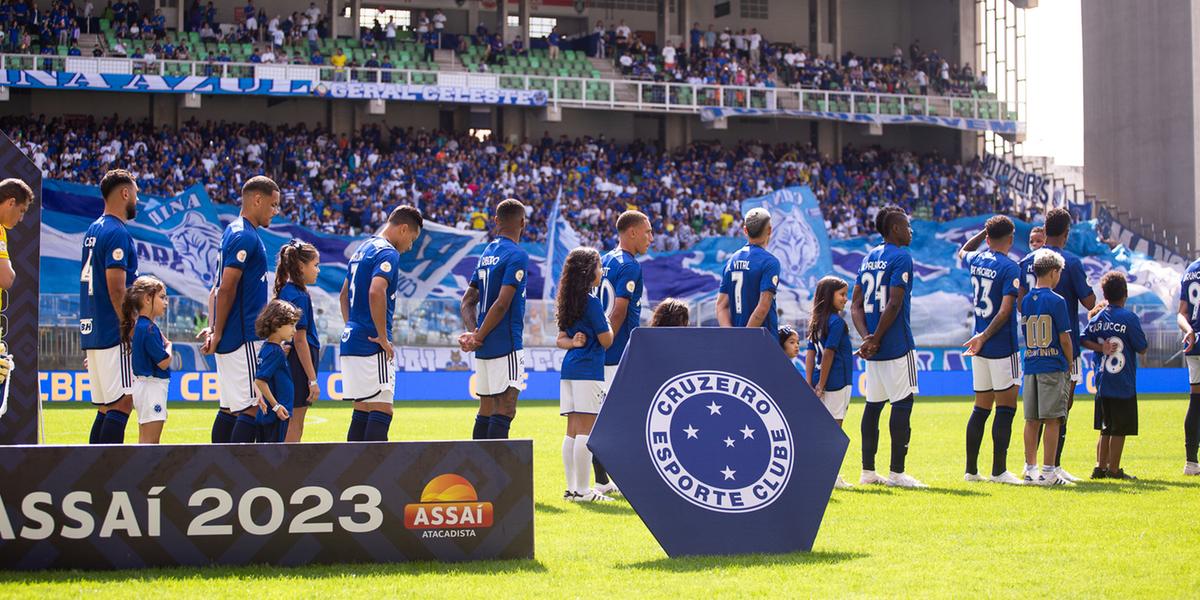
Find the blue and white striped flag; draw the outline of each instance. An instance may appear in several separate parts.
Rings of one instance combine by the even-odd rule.
[[[550,226],[547,241],[547,257],[543,265],[543,273],[545,280],[543,288],[543,300],[552,300],[556,298],[557,286],[566,258],[570,251],[583,244],[581,238],[567,220],[561,209],[562,191],[560,186],[549,219]]]

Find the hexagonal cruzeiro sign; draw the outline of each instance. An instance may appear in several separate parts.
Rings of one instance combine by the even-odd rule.
[[[811,551],[849,440],[779,347],[775,337],[760,328],[636,328],[591,435],[589,445],[653,535],[669,556]]]

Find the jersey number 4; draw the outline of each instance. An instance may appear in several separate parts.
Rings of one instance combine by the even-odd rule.
[[[83,263],[80,278],[81,283],[87,283],[87,294],[90,296],[94,294],[93,273],[92,261],[93,261],[94,250],[89,250],[87,258]]]

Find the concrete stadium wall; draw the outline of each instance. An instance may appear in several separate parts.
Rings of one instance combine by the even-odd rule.
[[[1200,4],[1197,0],[1149,0],[1133,3],[1116,0],[1092,0],[1082,3],[1084,136],[1085,186],[1088,192],[1110,201],[1195,246],[1200,240],[1200,213],[1197,209],[1200,175]]]
[[[865,56],[890,56],[893,44],[899,44],[907,55],[909,43],[919,37],[922,50],[927,52],[936,48],[953,62],[969,61],[974,48],[972,15],[974,11],[974,0],[906,0],[901,3],[875,0],[840,0],[841,15],[840,30],[840,47],[842,51],[852,51]],[[962,49],[970,51],[963,56]]]

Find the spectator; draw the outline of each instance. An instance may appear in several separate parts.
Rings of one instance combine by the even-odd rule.
[[[330,63],[334,68],[335,81],[345,81],[346,77],[345,66],[346,66],[347,58],[343,50],[339,47],[331,58]]]
[[[557,26],[553,26],[547,37],[547,40],[549,48],[549,60],[554,61],[558,60],[559,56],[559,47],[561,43],[561,36],[558,32]]]
[[[437,41],[440,47],[441,37],[444,31],[447,18],[441,9],[438,9],[432,18],[433,29],[437,36]]]
[[[397,32],[394,18],[390,18],[385,29],[385,43],[389,51],[394,51],[396,48],[396,44]]]
[[[517,34],[510,46],[510,54],[513,56],[524,56],[527,54],[521,34]]]

